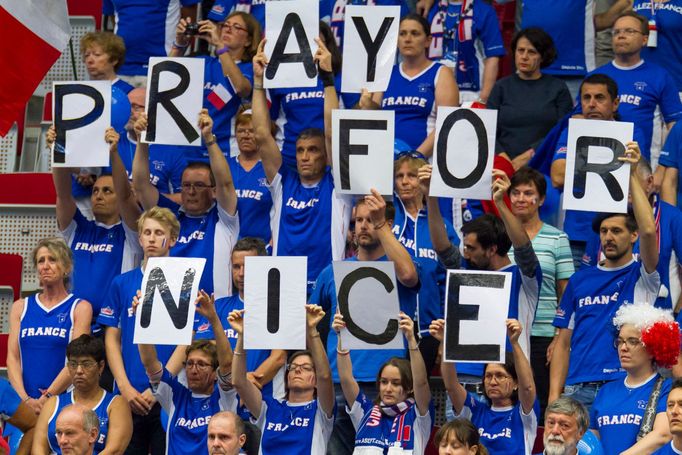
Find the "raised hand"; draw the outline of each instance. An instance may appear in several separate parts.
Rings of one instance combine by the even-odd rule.
[[[418,173],[419,186],[420,190],[425,197],[429,197],[429,191],[432,172],[432,165],[427,164],[419,168]]]
[[[331,54],[325,45],[323,40],[316,36],[315,41],[318,45],[318,48],[314,56],[314,61],[318,64],[320,69],[327,72],[332,72],[332,59]]]
[[[264,74],[265,69],[268,63],[268,59],[264,51],[264,47],[266,42],[265,38],[261,40],[258,46],[256,54],[253,58],[252,61],[254,76],[258,78],[262,78]]]
[[[243,335],[244,327],[244,310],[233,310],[229,315],[227,320],[231,327],[241,336]]]
[[[519,338],[523,330],[521,325],[519,321],[515,319],[507,319],[506,322],[507,331],[507,335],[511,344],[518,343]]]
[[[429,332],[432,337],[438,341],[442,342],[444,338],[445,320],[443,319],[437,319],[433,320],[429,326]]]
[[[498,169],[493,169],[492,186],[493,200],[497,203],[503,202],[504,198],[508,191],[511,185],[510,181],[506,173]]]

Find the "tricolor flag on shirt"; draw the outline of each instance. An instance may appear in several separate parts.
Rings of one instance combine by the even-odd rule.
[[[225,86],[219,83],[220,84],[216,84],[212,91],[211,91],[207,97],[208,101],[218,110],[220,110],[231,100],[232,96],[228,91]]]
[[[4,38],[0,44],[0,61],[3,67],[0,76],[0,134],[4,136],[9,130],[14,122],[23,115],[26,104],[43,78],[67,46],[71,31],[68,19],[66,0],[0,0],[0,29]]]

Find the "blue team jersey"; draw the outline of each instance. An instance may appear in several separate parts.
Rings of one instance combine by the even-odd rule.
[[[300,455],[325,454],[335,418],[326,416],[317,400],[304,403],[291,403],[263,396],[259,418],[255,423],[261,431],[260,455]]]
[[[222,323],[225,335],[233,350],[235,349],[238,337],[238,333],[231,328],[227,319],[231,311],[244,309],[244,303],[237,293],[235,295],[218,299],[215,302],[216,311]],[[284,395],[284,367],[275,376],[272,381],[263,386],[262,393],[265,395],[280,397]],[[216,339],[213,330],[209,321],[197,313],[195,320],[195,333],[194,340],[205,339]],[[248,354],[246,360],[246,371],[249,372],[255,371],[271,354],[271,350],[248,350]]]
[[[673,446],[674,442],[672,441],[671,441],[659,449],[652,453],[652,455],[675,455],[682,454],[682,448],[678,449]]]
[[[428,329],[431,321],[444,317],[445,286],[446,272],[433,247],[430,237],[426,207],[419,211],[415,220],[406,210],[404,205],[397,195],[394,195],[395,216],[392,231],[395,236],[411,255],[419,266],[421,281],[421,286],[419,290],[416,313],[405,313],[416,319],[419,332],[421,336],[430,336]],[[455,245],[459,245],[459,239],[450,223],[445,220],[445,225],[449,240]]]
[[[116,277],[109,288],[107,298],[96,321],[103,326],[115,328],[120,330],[121,352],[126,375],[131,384],[138,392],[142,392],[148,388],[149,382],[145,369],[141,362],[137,345],[133,343],[135,323],[135,317],[132,307],[133,298],[138,290],[141,290],[143,275],[141,268],[137,268]],[[165,365],[174,350],[175,346],[158,345],[156,348],[159,361]],[[115,383],[115,393],[120,391]]]
[[[5,421],[13,416],[19,407],[22,401],[7,379],[0,378],[0,415]]]
[[[125,81],[119,78],[117,78],[112,82],[112,86],[115,87],[127,95],[130,91],[132,91],[134,87],[132,85]]]
[[[38,398],[42,396],[41,390],[47,390],[66,364],[66,347],[71,340],[73,333],[74,313],[80,299],[71,294],[48,310],[40,301],[38,293],[25,298],[23,311],[21,315],[18,338],[24,388],[29,397]]]
[[[321,181],[312,186],[303,185],[297,174],[282,166],[269,186],[273,200],[273,211],[271,220],[273,245],[273,256],[308,256],[307,275],[309,293],[320,271],[334,260],[342,260],[344,254],[346,235],[350,219],[352,201],[350,197],[336,193],[331,168],[328,167]]]
[[[440,72],[441,64],[433,62],[417,76],[409,77],[402,72],[402,64],[394,65],[388,86],[382,97],[381,109],[395,111],[395,138],[404,141],[414,150],[418,148],[435,126],[436,105],[435,92],[437,82]]]
[[[171,248],[170,255],[174,257],[192,257],[205,258],[206,262],[200,282],[199,287],[209,293],[215,292],[216,298],[231,295],[231,282],[230,275],[231,253],[239,233],[239,220],[237,215],[230,215],[216,203],[206,212],[199,216],[187,215],[180,205],[162,195],[159,195],[158,205],[169,209],[174,212],[180,224],[180,233],[176,244]]]
[[[380,366],[392,357],[406,357],[406,349],[396,349],[367,350],[353,349],[350,353],[353,369],[353,377],[360,382],[375,382]],[[333,271],[333,266],[330,264],[320,273],[309,301],[312,304],[320,305],[327,314],[335,314],[337,310],[337,301],[336,288]],[[397,287],[400,306],[400,310],[409,315],[415,314],[418,288],[407,288],[398,280]],[[338,336],[334,330],[329,330],[327,341],[327,352],[334,383],[340,383],[337,367],[337,357],[336,352]],[[388,261],[388,257],[384,256],[377,261]],[[351,257],[347,261],[358,261],[357,257]]]
[[[642,57],[667,69],[674,78],[678,91],[682,92],[682,51],[680,47],[679,38],[682,33],[682,0],[653,1],[649,0],[634,0],[633,10],[649,19],[654,18],[656,23],[658,43],[656,48],[646,47],[642,48]],[[652,2],[654,10],[652,14]]]
[[[300,133],[306,129],[315,128],[324,131],[324,88],[321,78],[317,78],[317,87],[303,88],[277,88],[268,90],[268,95],[271,102],[270,115],[275,121],[278,127],[276,139],[282,154],[283,164],[292,169],[296,169],[296,142]],[[352,108],[359,100],[359,94],[341,94],[341,75],[337,74],[335,78],[336,91],[340,94],[340,108]]]
[[[356,453],[380,453],[383,448],[383,453],[393,452],[397,450],[402,454],[424,454],[431,432],[433,424],[432,409],[427,410],[424,415],[420,415],[415,403],[401,415],[393,417],[386,416],[364,393],[360,392],[356,400],[348,411],[349,416],[356,431],[355,443]]]
[[[678,122],[672,128],[669,133],[660,155],[659,164],[666,167],[671,167],[678,170],[677,195],[677,207],[682,209],[682,186],[680,183],[679,173],[682,168],[682,122]]]
[[[535,441],[537,429],[537,415],[539,411],[539,403],[536,399],[533,407],[529,413],[525,415],[519,401],[512,406],[501,408],[496,408],[482,402],[473,394],[467,391],[467,397],[463,408],[458,417],[463,417],[468,419],[478,428],[480,436],[480,442],[487,448],[490,455],[523,454],[530,455]]]
[[[131,230],[121,221],[109,226],[86,218],[76,209],[73,219],[67,228],[61,233],[65,240],[72,250],[74,266],[72,278],[72,288],[77,294],[92,303],[93,321],[97,316],[105,298],[103,291],[107,289],[114,278],[118,275],[126,272],[138,266],[142,258],[142,253],[136,233]]]
[[[584,382],[612,380],[622,377],[622,371],[616,350],[613,346],[613,341],[617,334],[612,322],[615,314],[622,304],[638,302],[655,303],[660,285],[660,279],[657,270],[650,274],[646,273],[644,265],[634,260],[618,268],[594,267],[583,267],[574,273],[569,280],[557,310],[553,325],[559,328],[567,328],[572,330],[570,358],[566,384],[576,384]]]
[[[216,382],[212,395],[203,395],[194,393],[164,368],[160,383],[152,385],[152,392],[168,415],[168,421],[166,429],[166,455],[181,455],[205,453],[207,445],[207,428],[212,416],[221,411],[236,411],[236,393],[233,389],[225,393]]]
[[[103,390],[101,399],[98,402],[92,409],[97,415],[100,423],[98,436],[94,446],[94,453],[98,454],[104,450],[106,443],[109,419],[109,409],[113,399],[118,396]],[[58,445],[56,434],[56,423],[57,417],[63,408],[74,403],[73,391],[60,394],[56,398],[56,405],[54,410],[48,421],[48,445],[54,454],[61,455],[61,450]]]
[[[260,24],[264,35],[266,25],[265,20],[265,5],[268,0],[216,0],[207,17],[211,21],[221,22],[226,19],[230,12],[235,11],[240,11],[248,13],[254,16]],[[320,0],[319,15],[321,20],[328,22],[332,10],[331,0]]]
[[[664,68],[643,60],[634,67],[619,67],[613,61],[596,69],[592,73],[606,74],[616,81],[618,88],[619,100],[618,111],[621,121],[632,122],[641,128],[646,142],[640,145],[643,150],[650,151],[654,127],[654,112],[659,105],[666,123],[678,121],[682,115],[682,107],[675,83],[670,74]]]
[[[427,15],[431,28],[432,41],[429,50],[429,58],[439,61],[448,66],[456,69],[456,79],[460,91],[480,92],[483,68],[480,63],[484,58],[497,57],[505,55],[504,45],[496,12],[491,5],[482,0],[467,1],[468,7],[462,17],[462,3],[445,0],[436,1]],[[459,37],[460,31],[465,32]]]
[[[257,237],[263,239],[266,244],[271,241],[270,213],[273,205],[272,196],[269,190],[262,162],[260,160],[249,172],[240,165],[238,156],[228,160],[238,199],[237,209],[240,227],[239,238],[248,237]]]
[[[557,58],[549,67],[543,68],[543,72],[551,75],[582,76],[595,68],[593,11],[594,5],[594,0],[553,0],[549,3],[545,0],[522,0],[521,29],[535,26],[543,29],[551,36],[557,51]]]
[[[598,431],[605,453],[612,454],[619,454],[636,444],[645,409],[659,375],[655,374],[644,383],[636,386],[628,386],[625,379],[612,381],[600,388],[590,411],[590,428]],[[657,414],[666,412],[666,400],[671,388],[671,382],[668,378],[662,385],[659,399],[655,408]]]
[[[344,41],[345,11],[346,5],[375,6],[400,6],[400,17],[402,17],[409,13],[408,4],[403,0],[334,0],[331,15],[331,22],[330,24],[338,45],[340,49],[342,49]]]
[[[175,35],[175,28],[180,18],[181,7],[195,5],[200,0],[103,0],[103,15],[116,15],[116,24],[114,32],[123,38],[125,45],[125,58],[123,64],[118,70],[118,74],[127,75],[147,75],[149,57],[168,55]]]

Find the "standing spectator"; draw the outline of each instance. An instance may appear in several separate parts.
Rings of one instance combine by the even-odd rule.
[[[559,120],[572,110],[573,104],[569,91],[564,82],[547,74],[543,74],[542,70],[550,65],[556,59],[556,50],[551,37],[540,28],[532,27],[518,32],[514,37],[511,44],[516,69],[515,73],[496,82],[488,99],[487,108],[498,110],[497,123],[496,153],[506,155],[512,162],[514,168],[518,169],[528,163],[545,136]]]
[[[375,109],[394,110],[396,138],[408,144],[411,150],[416,150],[426,156],[432,156],[435,137],[435,123],[437,108],[441,106],[459,106],[458,89],[451,69],[441,64],[430,60],[426,55],[432,39],[429,23],[422,16],[412,13],[401,18],[398,41],[399,63],[394,65],[386,92],[371,93],[363,92],[359,104],[362,109]]]
[[[641,153],[636,142],[629,142],[624,155],[618,159],[630,164],[630,193],[632,201],[632,211],[627,214],[609,213],[600,214],[593,221],[594,231],[598,232],[606,259],[596,267],[584,267],[572,275],[565,290],[553,323],[559,329],[550,367],[550,386],[549,403],[559,397],[562,392],[590,407],[599,388],[608,381],[621,378],[620,365],[616,353],[611,349],[610,322],[621,305],[628,302],[645,302],[652,304],[656,300],[660,286],[660,278],[656,269],[659,259],[655,224],[651,207],[636,175]],[[638,237],[640,241],[640,263],[633,258],[633,246]]]
[[[38,415],[46,401],[52,396],[63,392],[71,384],[66,364],[66,348],[70,340],[90,331],[92,308],[89,302],[76,297],[67,291],[70,276],[73,269],[72,252],[63,240],[55,238],[41,239],[31,254],[33,266],[37,269],[41,291],[37,293],[15,301],[10,310],[10,331],[8,340],[7,373],[12,386],[22,399]]]
[[[664,201],[677,207],[682,209],[682,187],[679,180],[679,171],[682,166],[682,125],[678,124],[672,128],[663,148],[661,152],[660,165],[665,167],[665,171],[663,183],[661,189],[661,196]]]
[[[672,435],[672,441],[654,452],[653,455],[673,455],[682,453],[682,380],[677,379],[672,384],[671,389],[667,397],[667,404],[666,413],[670,431]]]
[[[181,17],[189,17],[196,18],[198,0],[104,0],[103,7],[103,13],[105,17],[104,27],[109,28],[113,19],[114,32],[124,39],[126,51],[126,58],[118,73],[134,86],[146,85],[146,80],[149,57],[168,55],[173,41],[172,28],[169,24],[176,24]]]
[[[55,433],[61,452],[66,455],[93,455],[95,443],[97,440],[99,429],[99,421],[95,412],[81,405],[76,404],[72,404],[63,409],[57,417]]]

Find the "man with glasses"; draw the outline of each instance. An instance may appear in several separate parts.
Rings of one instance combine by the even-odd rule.
[[[133,166],[133,185],[142,207],[147,210],[157,205],[168,208],[175,213],[180,223],[180,232],[175,245],[171,251],[171,257],[201,257],[207,260],[198,288],[221,297],[231,295],[231,281],[229,277],[231,251],[239,233],[239,223],[237,215],[237,197],[230,169],[212,131],[213,122],[206,109],[202,109],[198,119],[201,133],[209,153],[210,166],[204,163],[189,163],[183,170],[181,188],[181,203],[178,204],[161,194],[149,179],[149,145],[138,141]],[[138,139],[147,126],[147,119],[145,114],[141,114],[134,126]]]
[[[544,450],[541,455],[576,455],[580,453],[587,453],[596,454],[598,449],[594,448],[589,452],[580,451],[581,445],[588,446],[586,442],[580,440],[586,433],[589,427],[589,415],[584,405],[572,398],[562,397],[553,402],[548,406],[545,414],[543,442]],[[591,435],[589,439],[593,441],[595,437]],[[602,453],[600,448],[598,454]]]

